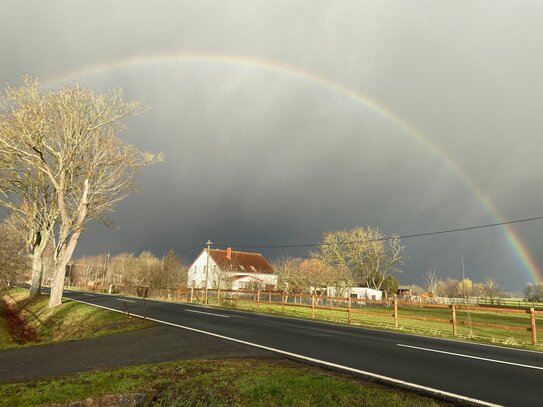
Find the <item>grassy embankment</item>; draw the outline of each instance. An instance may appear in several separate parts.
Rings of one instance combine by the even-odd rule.
[[[7,321],[2,313],[0,311],[0,349],[2,349],[10,347],[15,346],[15,343],[9,333],[9,330]]]
[[[456,310],[458,337],[453,336],[452,329],[452,324],[445,322],[437,322],[429,319],[441,319],[449,321],[453,318],[449,308],[401,307],[398,311],[399,318],[397,331],[402,332],[446,338],[453,338],[533,350],[543,351],[543,313],[536,314],[536,322],[540,339],[536,347],[532,346],[529,315],[524,313],[506,313],[498,311],[476,311]],[[393,307],[366,306],[353,308],[351,325],[364,326],[381,329],[394,330]],[[284,306],[284,315],[280,305],[262,302],[258,307],[255,302],[233,301],[221,301],[221,306],[225,307],[308,319],[312,319],[312,311],[310,307]],[[315,309],[315,319],[344,324],[348,322],[348,313],[344,310]],[[483,326],[475,326],[479,323],[484,324],[507,325],[515,329],[509,330],[502,327]],[[409,319],[404,317],[428,318],[428,320],[419,320]],[[356,311],[369,312],[377,315],[365,314]],[[216,301],[212,301],[210,305],[216,305]]]
[[[7,318],[0,318],[0,349],[50,343],[89,338],[137,329],[144,327],[143,321],[136,319],[129,320],[122,314],[101,309],[65,299],[62,305],[51,309],[47,308],[49,296],[41,296],[32,302],[24,304],[24,301],[28,295],[28,291],[20,289],[14,289],[3,295],[2,300],[12,312],[12,316]]]
[[[432,399],[362,381],[314,367],[305,366],[284,360],[247,359],[243,360],[184,361],[132,367],[109,371],[84,374],[51,380],[45,380],[16,384],[0,385],[0,406],[24,405],[31,406],[55,403],[62,403],[113,394],[144,393],[148,395],[148,405],[161,406],[193,406],[197,405],[230,406],[350,406],[354,405],[373,406],[438,406],[449,405]]]

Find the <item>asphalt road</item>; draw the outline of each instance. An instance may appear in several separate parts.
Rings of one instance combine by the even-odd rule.
[[[4,350],[0,351],[0,384],[70,375],[97,370],[111,369],[134,365],[182,360],[200,359],[241,358],[272,358],[277,357],[274,353],[245,345],[208,336],[203,338],[202,334],[165,325],[158,325],[143,329],[95,338],[61,343]]]
[[[525,406],[543,406],[543,354],[533,352],[383,331],[253,313],[191,305],[146,300],[147,316],[157,321],[202,333],[210,334],[280,353],[284,355],[341,370],[345,370],[397,385],[454,398],[470,403],[488,405]],[[125,302],[132,314],[143,315],[143,299],[70,291],[65,291],[65,297],[116,310],[123,310]]]

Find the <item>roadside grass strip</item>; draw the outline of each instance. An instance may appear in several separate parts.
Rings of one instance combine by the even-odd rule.
[[[112,394],[141,393],[148,395],[147,405],[162,406],[193,406],[197,405],[230,406],[351,406],[355,405],[400,407],[417,406],[423,407],[446,406],[450,404],[396,389],[392,389],[362,380],[335,373],[317,367],[302,365],[288,360],[235,359],[231,360],[207,360],[172,362],[131,367],[121,369],[83,374],[55,379],[14,384],[0,385],[0,406],[36,406],[70,402]]]

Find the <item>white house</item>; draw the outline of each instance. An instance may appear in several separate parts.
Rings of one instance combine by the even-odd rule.
[[[236,251],[227,248],[226,250],[212,249],[204,249],[196,258],[189,268],[187,282],[190,287],[201,288],[206,288],[206,269],[207,271],[207,289],[217,288],[238,290],[236,289],[243,289],[250,290],[257,289],[269,291],[274,291],[277,287],[277,275],[273,274],[273,269],[271,265],[262,254]]]

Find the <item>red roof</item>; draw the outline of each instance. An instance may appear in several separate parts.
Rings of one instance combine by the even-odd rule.
[[[266,273],[270,274],[273,273],[273,268],[266,258],[259,253],[241,252],[232,250],[231,253],[230,259],[227,258],[227,250],[211,249],[210,248],[209,253],[211,257],[222,271],[235,271],[247,273]]]

